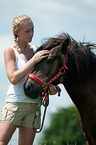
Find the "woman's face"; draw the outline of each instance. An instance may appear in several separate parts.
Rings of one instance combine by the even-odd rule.
[[[17,33],[19,43],[20,41],[24,43],[27,43],[31,42],[34,32],[34,27],[32,21],[28,20],[21,22],[19,31]]]

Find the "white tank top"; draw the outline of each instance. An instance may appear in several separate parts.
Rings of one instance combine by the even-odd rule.
[[[39,101],[39,99],[32,99],[26,96],[25,95],[23,87],[25,81],[27,77],[27,76],[20,81],[20,82],[15,85],[13,85],[13,84],[9,82],[9,85],[5,101],[8,102],[25,102],[34,103],[38,103]],[[18,70],[22,68],[26,63],[17,51],[12,47],[15,53],[16,57],[16,63],[15,61],[16,70]]]

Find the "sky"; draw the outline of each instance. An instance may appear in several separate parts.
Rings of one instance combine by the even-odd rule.
[[[0,1],[0,111],[3,106],[5,102],[5,98],[8,84],[8,80],[6,75],[4,61],[3,54],[5,49],[11,45],[15,44],[14,43],[13,35],[12,30],[12,22],[14,18],[15,17],[20,14],[24,14],[30,16],[34,24],[35,30],[34,37],[31,43],[36,45],[39,46],[41,45],[41,40],[45,38],[53,37],[62,32],[66,32],[70,34],[76,41],[83,41],[96,43],[96,0],[44,0],[15,0],[17,1],[9,0],[10,1],[2,0],[4,1]],[[61,84],[60,86],[62,90],[60,99],[57,95],[53,96],[50,96],[50,104],[48,107],[45,123],[44,127],[48,126],[50,122],[50,114],[57,111],[59,107],[68,107],[72,105],[74,105],[63,86]],[[39,138],[40,135],[37,135],[35,140]],[[35,141],[34,145],[36,145],[37,142]]]

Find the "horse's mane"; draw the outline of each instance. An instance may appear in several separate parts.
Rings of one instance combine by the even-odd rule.
[[[85,42],[78,42],[73,39],[70,35],[66,33],[63,33],[59,35],[58,36],[49,38],[44,42],[43,43],[41,47],[39,47],[38,51],[43,49],[47,49],[49,50],[56,46],[60,45],[64,40],[69,39],[69,46],[68,63],[68,68],[70,68],[68,72],[69,72],[69,75],[72,79],[73,77],[73,82],[77,80],[78,82],[78,83],[83,82],[87,80],[88,80],[89,77],[94,75],[96,72],[96,60],[95,55],[92,51],[91,53],[91,49],[95,49],[96,45],[94,44],[89,43]],[[74,67],[74,71],[73,69]],[[74,76],[75,74],[75,78]],[[80,82],[79,81],[80,79]]]
[[[60,33],[62,34],[55,36],[57,37],[53,37],[47,38],[42,40],[42,44],[38,49],[37,51],[44,49],[48,49],[49,50],[54,47],[59,45],[65,40],[68,38],[70,41],[70,37],[69,34],[65,33]]]

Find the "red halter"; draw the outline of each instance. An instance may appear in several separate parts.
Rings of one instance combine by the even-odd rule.
[[[41,87],[44,89],[44,93],[43,91],[42,95],[45,96],[45,100],[48,100],[47,93],[47,89],[50,84],[52,84],[52,82],[53,82],[60,76],[65,73],[65,69],[68,69],[66,65],[67,63],[68,57],[68,53],[69,45],[67,48],[67,52],[64,59],[62,67],[58,73],[50,80],[46,83],[43,82],[45,81],[43,81],[36,76],[31,73],[28,75],[28,77],[34,80],[39,84],[43,86]],[[60,83],[63,82],[63,78],[60,82]]]

